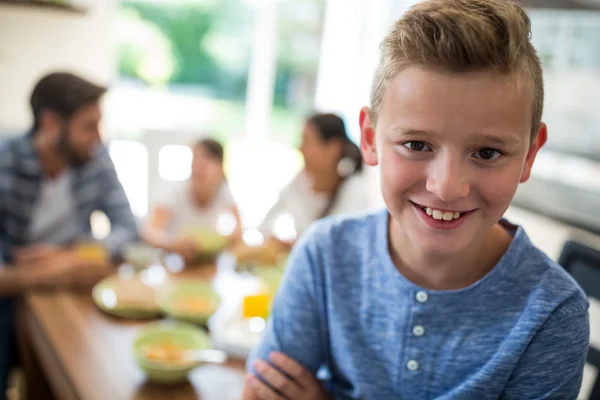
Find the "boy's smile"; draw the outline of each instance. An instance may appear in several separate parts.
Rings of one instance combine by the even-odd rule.
[[[452,230],[458,228],[476,209],[455,210],[451,210],[435,207],[431,207],[416,203],[411,201],[417,213],[427,225],[434,229],[447,230]]]
[[[523,75],[505,75],[491,71],[461,73],[441,72],[410,66],[398,73],[390,82],[384,93],[382,105],[374,127],[367,109],[362,111],[361,118],[363,150],[366,163],[380,166],[382,194],[393,220],[390,232],[392,241],[403,243],[403,251],[415,251],[424,255],[465,256],[479,251],[478,245],[494,225],[499,221],[512,200],[519,183],[527,180],[536,154],[546,138],[545,125],[531,142],[532,106],[532,93]]]

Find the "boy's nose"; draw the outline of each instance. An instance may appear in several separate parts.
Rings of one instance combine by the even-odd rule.
[[[430,166],[427,179],[426,187],[428,191],[434,194],[441,200],[445,202],[451,202],[466,196],[470,193],[470,186],[468,172],[468,166],[464,161],[454,160],[448,157],[440,157],[440,159],[433,162]]]

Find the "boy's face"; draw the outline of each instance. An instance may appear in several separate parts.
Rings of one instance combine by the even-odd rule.
[[[380,165],[383,198],[395,222],[394,230],[423,251],[440,255],[460,252],[482,237],[502,217],[513,197],[519,183],[528,180],[535,155],[546,139],[546,128],[544,124],[533,143],[530,138],[532,111],[531,93],[524,80],[491,72],[477,72],[458,74],[431,71],[409,66],[391,80],[385,92],[375,128],[370,118],[368,108],[361,111],[362,151],[368,165]]]

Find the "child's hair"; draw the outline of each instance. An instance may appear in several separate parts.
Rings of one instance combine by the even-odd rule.
[[[343,119],[336,115],[331,113],[315,113],[305,121],[314,127],[320,138],[323,142],[330,142],[333,140],[339,140],[343,145],[343,149],[342,158],[350,159],[354,167],[354,174],[363,170],[362,156],[361,152],[357,145],[348,137]]]
[[[206,150],[209,156],[222,164],[224,160],[224,151],[223,147],[220,142],[214,139],[210,138],[205,138],[200,140],[195,143],[194,148],[200,147]]]
[[[358,173],[363,170],[362,154],[357,145],[348,137],[343,119],[336,115],[331,113],[323,114],[317,113],[309,117],[306,121],[314,127],[322,141],[327,142],[334,140],[338,140],[343,144],[342,160],[349,160],[352,165],[352,172],[348,175],[340,176],[340,181],[329,200],[320,217],[327,216],[332,210],[338,199],[341,186],[345,180],[354,174]]]
[[[531,22],[525,11],[512,0],[426,0],[415,5],[398,20],[380,46],[381,54],[380,63],[374,78],[371,94],[371,117],[375,124],[380,109],[384,92],[389,82],[403,69],[409,66],[417,66],[434,70],[461,73],[477,71],[492,70],[507,75],[518,73],[527,79],[527,83],[533,94],[533,108],[531,127],[531,139],[535,138],[541,123],[544,99],[544,92],[541,62],[531,42]]]

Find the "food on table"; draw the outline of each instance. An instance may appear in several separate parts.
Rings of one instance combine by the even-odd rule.
[[[74,250],[75,254],[82,260],[86,262],[95,263],[106,263],[109,259],[109,255],[107,250],[102,244],[93,242],[85,242],[76,244]]]
[[[163,312],[167,315],[178,320],[186,321],[198,324],[205,324],[210,317],[215,313],[220,304],[220,298],[209,283],[202,279],[188,279],[170,282],[158,289],[157,298],[158,303]]]
[[[155,295],[155,290],[151,287],[145,284],[138,279],[133,279],[125,281],[121,281],[115,290],[117,299],[117,305],[121,307],[144,309],[155,309],[158,307]]]
[[[159,258],[158,250],[150,245],[143,243],[133,243],[124,248],[123,255],[124,261],[136,269],[140,270],[148,267],[158,260]]]
[[[142,319],[158,317],[161,313],[156,297],[155,288],[146,284],[137,276],[131,277],[127,277],[119,275],[112,275],[105,278],[95,285],[92,292],[92,297],[95,304],[103,311],[111,315],[122,318]]]
[[[177,299],[173,300],[171,308],[178,313],[195,314],[208,314],[213,312],[217,306],[212,300],[208,298],[198,297],[185,297],[187,298]]]
[[[287,258],[287,252],[279,246],[272,242],[268,242],[260,246],[250,246],[244,243],[240,243],[232,249],[232,253],[236,256],[238,263],[243,264],[275,265],[281,264],[282,259]]]
[[[147,346],[144,350],[143,353],[147,360],[152,362],[174,366],[180,366],[193,363],[195,361],[188,359],[185,355],[186,349],[170,341],[166,340],[157,344]]]
[[[189,323],[168,320],[147,324],[138,331],[133,342],[133,349],[136,361],[148,380],[157,383],[170,385],[184,383],[190,371],[203,363],[198,357],[198,352],[207,349],[211,348],[210,338],[205,331]]]
[[[192,240],[198,247],[199,254],[213,254],[218,253],[226,247],[229,239],[215,231],[199,229],[198,230],[188,229],[181,232],[181,238]]]

